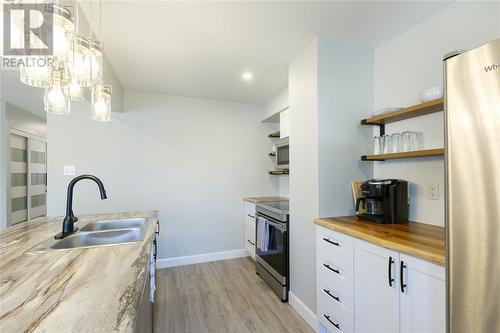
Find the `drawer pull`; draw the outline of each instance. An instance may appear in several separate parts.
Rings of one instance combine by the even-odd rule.
[[[330,316],[323,314],[324,317],[334,326],[338,329],[340,330],[340,324],[337,324],[333,322],[330,318]]]
[[[327,242],[336,246],[340,246],[341,245],[337,242],[331,241],[331,240],[327,238],[323,238],[323,240]]]
[[[323,289],[325,293],[331,297],[338,302],[340,302],[340,298],[331,294],[329,290],[325,289]]]
[[[331,267],[329,264],[323,264],[326,268],[336,273],[336,274],[340,274],[340,271]]]
[[[246,241],[251,244],[253,246],[255,246],[255,243],[254,243],[249,240]]]

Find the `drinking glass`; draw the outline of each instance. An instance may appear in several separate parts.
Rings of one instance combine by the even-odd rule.
[[[403,151],[406,152],[413,151],[414,149],[413,145],[412,144],[412,136],[410,131],[406,131],[402,133],[403,145]]]
[[[411,139],[413,150],[416,150],[421,149],[422,143],[422,133],[420,132],[411,132]]]
[[[392,147],[391,152],[394,153],[400,152],[400,135],[399,133],[395,133],[391,135],[391,145]]]
[[[383,149],[382,148],[382,143],[381,138],[380,136],[376,136],[372,139],[374,139],[374,154],[376,155],[381,154]]]
[[[391,137],[388,135],[384,135],[382,136],[383,150],[383,154],[386,154],[391,153],[392,146],[391,145]]]

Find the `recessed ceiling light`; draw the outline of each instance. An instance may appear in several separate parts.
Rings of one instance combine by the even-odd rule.
[[[253,73],[251,72],[244,72],[241,77],[242,77],[242,80],[248,82],[252,80],[253,80]]]

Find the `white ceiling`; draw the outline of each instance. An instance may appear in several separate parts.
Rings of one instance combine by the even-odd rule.
[[[298,2],[226,2],[102,1],[102,38],[106,54],[125,89],[231,101],[245,103],[261,104],[287,84],[288,64],[315,36],[327,37],[373,48],[392,38],[446,6],[449,2],[388,1],[315,2],[308,1]],[[93,2],[92,20],[98,33],[98,3]],[[255,79],[250,83],[243,82],[240,74],[245,71],[252,71]]]

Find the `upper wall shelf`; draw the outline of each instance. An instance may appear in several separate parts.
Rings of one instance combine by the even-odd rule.
[[[392,153],[376,155],[364,155],[360,158],[364,161],[383,161],[391,159],[417,158],[421,157],[444,156],[444,149],[439,148],[437,149],[429,149],[413,151],[408,152]]]
[[[385,135],[385,124],[429,114],[442,111],[444,110],[444,103],[443,98],[441,98],[404,108],[394,111],[385,113],[368,118],[361,121],[361,125],[375,125],[379,126],[380,132],[380,136]]]
[[[280,131],[276,131],[278,132],[274,132],[268,135],[269,138],[280,138]]]
[[[378,115],[362,120],[360,124],[367,125],[382,125],[393,122],[403,120],[437,112],[444,111],[444,103],[443,98],[441,98],[404,108],[398,110]]]

